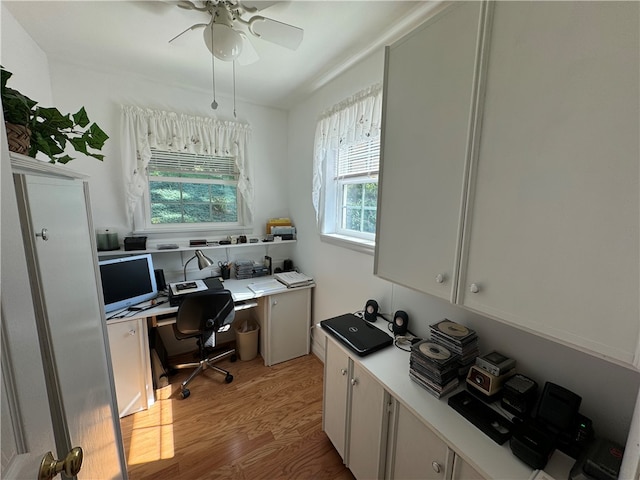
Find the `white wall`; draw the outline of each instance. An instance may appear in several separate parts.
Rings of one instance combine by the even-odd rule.
[[[48,62],[46,55],[11,14],[4,4],[0,4],[0,22],[2,34],[0,41],[0,64],[13,74],[7,86],[20,90],[23,94],[45,106],[49,106],[53,104]]]
[[[428,337],[429,325],[446,318],[471,327],[478,332],[481,354],[495,349],[518,360],[518,371],[535,379],[541,387],[548,381],[562,385],[583,397],[581,412],[592,419],[598,435],[625,443],[640,383],[640,373],[601,360],[556,343],[472,313],[434,297],[415,292],[379,279],[373,275],[373,256],[356,252],[321,241],[317,231],[311,199],[312,155],[316,121],[321,112],[365,87],[382,80],[384,56],[382,49],[361,62],[289,111],[289,168],[292,173],[289,184],[291,214],[297,219],[300,232],[296,252],[302,269],[316,279],[317,286],[314,292],[313,317],[315,322],[345,313],[361,310],[369,298],[377,299],[382,312],[392,314],[397,310],[406,310],[410,318],[410,330],[418,336]],[[321,345],[313,344],[321,356]]]

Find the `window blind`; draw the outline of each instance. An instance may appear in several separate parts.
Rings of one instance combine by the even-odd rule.
[[[216,175],[233,176],[237,180],[238,174],[234,157],[219,157],[207,155],[199,155],[186,153],[152,150],[152,154],[148,166],[148,172],[159,171],[177,173],[193,173],[195,172]]]
[[[340,148],[337,162],[336,163],[336,179],[341,179],[359,176],[373,176],[378,174],[379,166],[380,136],[363,142],[354,143]]]

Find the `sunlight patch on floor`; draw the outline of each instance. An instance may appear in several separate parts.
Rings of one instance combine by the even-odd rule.
[[[174,456],[173,414],[172,407],[172,401],[168,399],[163,399],[157,401],[149,411],[147,415],[141,415],[137,416],[134,422],[129,451],[128,465],[142,464],[170,458]]]

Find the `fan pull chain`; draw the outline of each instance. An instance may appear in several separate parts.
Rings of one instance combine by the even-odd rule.
[[[236,111],[236,62],[235,60],[232,62],[233,64],[233,112],[234,118],[237,118]]]
[[[215,77],[215,58],[213,54],[211,54],[212,70],[212,81],[213,97],[213,101],[211,104],[211,109],[216,110],[218,106],[216,99]],[[213,46],[213,29],[211,25],[211,43]]]

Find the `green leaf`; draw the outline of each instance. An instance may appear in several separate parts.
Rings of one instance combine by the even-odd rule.
[[[88,155],[92,157],[97,159],[98,160],[103,161],[104,159],[104,155],[100,154],[92,153],[88,153]]]
[[[104,144],[109,137],[96,123],[93,123],[88,130],[89,134],[86,139],[88,145],[92,148],[99,150],[104,146]]]
[[[83,153],[88,154],[86,140],[85,142],[84,138],[80,137],[81,138],[75,138],[69,139],[70,144],[71,143],[75,150]]]
[[[68,156],[70,155],[65,155],[61,157],[60,157],[57,159],[58,163],[66,164],[67,163],[72,160],[73,160],[73,157]]]
[[[74,116],[73,114],[73,118],[76,124],[83,128],[87,126],[90,122],[84,107],[82,107]]]

